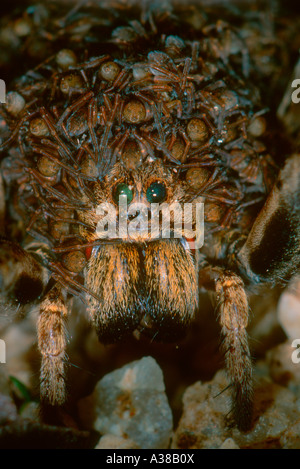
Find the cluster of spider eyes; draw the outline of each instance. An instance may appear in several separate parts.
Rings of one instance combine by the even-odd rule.
[[[167,191],[166,187],[164,183],[160,181],[155,181],[150,184],[146,191],[146,197],[149,203],[160,203],[165,201],[167,197]],[[128,204],[132,202],[134,193],[132,188],[133,187],[123,182],[118,184],[113,190],[113,197],[114,201],[118,204],[123,197],[126,198]]]

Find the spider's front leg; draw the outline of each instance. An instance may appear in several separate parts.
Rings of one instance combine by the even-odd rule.
[[[242,279],[233,272],[217,267],[207,267],[199,272],[199,278],[203,286],[216,292],[217,296],[217,308],[222,335],[222,349],[224,353],[226,369],[232,392],[232,411],[234,419],[239,429],[243,431],[247,431],[251,428],[253,407],[252,366],[247,334],[246,329],[248,322],[248,316],[249,310],[247,297]]]
[[[223,272],[218,273],[216,280],[216,290],[218,303],[220,324],[222,328],[223,343],[222,347],[224,351],[226,367],[229,377],[232,389],[232,412],[239,429],[246,432],[251,427],[253,406],[252,395],[252,365],[246,329],[248,322],[248,315],[249,311],[248,302],[243,282],[240,277],[232,272],[227,271]]]
[[[65,321],[67,314],[67,306],[61,289],[56,283],[44,296],[40,305],[40,312],[38,322],[38,345],[42,356],[41,373],[41,400],[52,405],[62,405],[66,397],[65,383],[66,339]],[[40,263],[27,251],[17,244],[1,237],[0,242],[0,284],[1,302],[5,307],[31,305],[42,295],[46,278],[44,270]]]
[[[221,325],[224,338],[224,346],[226,365],[233,392],[233,411],[238,427],[242,430],[248,430],[251,426],[252,404],[252,368],[246,330],[248,319],[248,304],[243,282],[241,277],[250,284],[258,284],[268,282],[287,282],[300,268],[300,155],[296,154],[287,160],[286,164],[279,174],[279,178],[254,224],[245,243],[239,251],[235,252],[236,247],[229,250],[234,253],[231,258],[230,268],[239,274],[217,268],[207,268],[200,271],[199,277],[204,284],[214,279],[215,289],[218,299]]]
[[[38,344],[42,357],[40,380],[40,393],[42,402],[47,403],[53,406],[63,404],[66,398],[65,375],[65,363],[67,359],[66,350],[67,340],[65,323],[68,311],[66,305],[65,299],[61,287],[56,283],[45,296],[40,306],[40,312],[38,322]]]

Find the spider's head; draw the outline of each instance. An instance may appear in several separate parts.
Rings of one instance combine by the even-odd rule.
[[[161,160],[151,161],[147,160],[136,168],[130,168],[121,162],[116,164],[101,183],[95,188],[95,194],[97,199],[96,214],[97,223],[96,236],[101,239],[120,240],[127,242],[145,243],[164,238],[180,237],[183,213],[183,203],[186,197],[185,192],[186,184],[178,179],[178,172],[165,166]]]
[[[193,257],[184,235],[179,233],[182,226],[183,205],[186,198],[185,183],[178,180],[178,172],[169,168],[160,160],[151,161],[147,160],[135,168],[129,168],[122,162],[117,163],[101,182],[95,188],[94,194],[97,200],[96,213],[97,228],[94,235],[97,241],[104,241],[93,248],[86,273],[86,287],[95,294],[89,297],[89,311],[95,324],[101,341],[110,343],[120,339],[137,329],[153,338],[162,340],[175,339],[181,336],[194,314],[197,303],[197,290],[196,271]]]

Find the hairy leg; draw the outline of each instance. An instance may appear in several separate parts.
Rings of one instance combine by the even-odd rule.
[[[38,321],[38,346],[42,356],[40,380],[40,392],[42,401],[51,405],[62,405],[65,401],[66,397],[65,376],[65,363],[67,359],[66,350],[67,341],[65,323],[68,311],[65,302],[61,289],[56,283],[45,296],[40,307],[40,313]]]
[[[205,287],[209,289],[214,289],[217,295],[217,305],[219,320],[222,330],[222,349],[224,353],[226,369],[232,390],[232,413],[239,429],[243,431],[251,429],[253,406],[252,366],[246,329],[248,322],[248,302],[242,279],[233,272],[219,268],[214,268],[208,267],[199,272],[199,277]]]
[[[246,431],[250,428],[253,408],[252,395],[252,366],[246,329],[248,322],[248,303],[243,282],[236,274],[226,271],[217,278],[216,285],[216,290],[218,301],[220,323],[222,328],[223,342],[222,347],[224,351],[227,372],[231,383],[233,399],[232,400],[232,412],[240,430]]]

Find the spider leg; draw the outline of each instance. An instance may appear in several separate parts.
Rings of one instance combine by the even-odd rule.
[[[232,388],[233,402],[232,409],[233,415],[239,429],[246,432],[251,426],[253,405],[252,398],[252,366],[246,329],[248,322],[248,313],[249,311],[248,302],[243,282],[236,274],[226,271],[217,278],[216,285],[216,289],[219,306],[219,315],[224,340],[222,345],[225,356],[226,367]]]
[[[58,283],[54,285],[45,296],[40,306],[40,311],[37,328],[38,332],[38,345],[42,358],[40,378],[40,388],[41,402],[49,404],[53,406],[58,405],[62,405],[65,401],[66,397],[65,374],[65,363],[67,359],[66,350],[67,341],[65,323],[68,312],[62,291]]]
[[[248,322],[248,316],[249,310],[247,297],[242,279],[233,272],[217,267],[207,267],[199,272],[199,278],[203,285],[208,289],[213,289],[217,295],[217,307],[223,340],[222,347],[224,354],[227,374],[229,379],[232,391],[232,413],[235,421],[238,427],[242,432],[251,429],[253,406],[252,373],[252,366],[247,334],[246,329]]]

